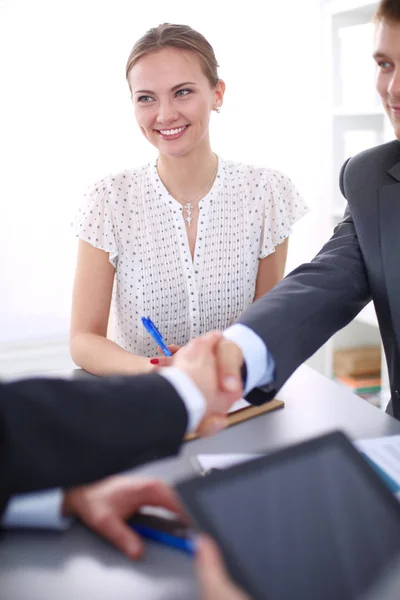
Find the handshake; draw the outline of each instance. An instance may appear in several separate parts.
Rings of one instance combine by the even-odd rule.
[[[157,368],[171,366],[175,367],[186,374],[198,388],[205,398],[206,405],[205,414],[196,431],[199,435],[204,436],[215,434],[227,425],[227,413],[234,402],[243,396],[243,385],[241,373],[241,368],[243,364],[243,355],[241,349],[234,343],[225,339],[220,332],[211,332],[203,336],[195,339],[180,349],[175,346],[169,346],[173,354],[173,358],[163,357],[157,358]]]

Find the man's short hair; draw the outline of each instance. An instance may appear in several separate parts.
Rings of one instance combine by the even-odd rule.
[[[377,22],[379,21],[400,22],[400,0],[380,0],[374,16],[374,21]]]

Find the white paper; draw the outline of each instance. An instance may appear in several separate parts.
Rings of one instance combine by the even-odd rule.
[[[363,452],[383,470],[400,486],[400,435],[396,435],[357,441],[354,444],[359,450]]]
[[[383,470],[400,486],[400,435],[354,441],[354,446],[360,451],[364,453]],[[223,469],[252,459],[260,456],[263,454],[250,454],[239,453],[235,454],[201,454],[197,456],[198,464],[203,472],[207,472],[211,469]],[[400,501],[400,492],[395,494]]]
[[[232,405],[228,412],[228,413],[232,413],[247,407],[252,406],[252,405],[243,398],[241,398]]]
[[[197,455],[197,460],[202,472],[206,472],[212,469],[220,469],[227,468],[236,464],[239,464],[257,457],[262,456],[259,454],[242,454],[238,453],[236,454],[203,454]]]

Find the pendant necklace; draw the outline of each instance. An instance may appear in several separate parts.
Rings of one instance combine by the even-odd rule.
[[[201,191],[201,195],[198,200],[194,203],[187,201],[182,207],[186,212],[184,218],[184,220],[189,228],[193,219],[192,212],[198,204],[201,199],[209,192],[213,184],[218,171],[218,161],[217,165],[210,179]],[[176,195],[172,196],[178,200],[184,201],[184,199]],[[168,192],[172,197],[171,193],[163,181],[164,186]]]

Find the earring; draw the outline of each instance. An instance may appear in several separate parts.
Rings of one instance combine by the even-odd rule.
[[[221,109],[219,105],[217,105],[215,109],[216,112],[219,113],[221,112]]]

